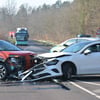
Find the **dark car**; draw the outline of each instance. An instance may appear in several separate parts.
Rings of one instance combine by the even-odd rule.
[[[15,36],[16,40],[15,45],[28,45],[28,41],[29,37],[28,29],[26,28],[17,28],[17,30],[15,34]]]
[[[24,71],[32,67],[33,67],[34,63],[33,61],[34,57],[36,54],[30,51],[25,51],[10,43],[6,41],[2,40],[0,40],[0,80],[6,79],[8,77],[14,74],[17,75],[19,75],[17,74],[21,71]]]

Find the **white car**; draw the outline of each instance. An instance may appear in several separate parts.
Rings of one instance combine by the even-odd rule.
[[[86,41],[88,42],[83,42],[74,44],[70,46],[69,47],[64,49],[63,52],[52,53],[48,53],[40,54],[37,56],[37,60],[36,58],[35,61],[37,64],[39,61],[39,64],[33,68],[33,74],[34,80],[37,80],[47,78],[51,78],[60,76],[62,79],[66,80],[71,78],[73,74],[74,75],[96,74],[100,74],[100,41]]]
[[[75,38],[72,38],[65,41],[55,46],[50,49],[50,52],[60,52],[62,50],[75,43],[87,41],[94,41],[99,39],[100,38],[88,37],[79,37]]]

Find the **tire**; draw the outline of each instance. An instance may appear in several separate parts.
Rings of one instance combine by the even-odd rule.
[[[73,68],[72,70],[72,65],[69,63],[65,63],[67,64],[64,64],[62,68],[63,76],[62,77],[63,81],[64,81],[68,80],[72,78]]]
[[[0,64],[0,80],[5,80],[7,76],[7,69],[5,64],[1,63]]]

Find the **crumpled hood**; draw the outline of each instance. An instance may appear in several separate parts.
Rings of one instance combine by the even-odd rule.
[[[16,55],[14,54],[19,55],[26,55],[29,54],[27,55],[32,54],[36,54],[30,51],[9,51],[8,54],[13,55],[13,54]]]
[[[71,56],[73,54],[71,53],[60,52],[56,52],[54,53],[45,53],[37,55],[37,56],[47,58],[54,58],[64,56]]]
[[[4,58],[5,59],[9,57],[11,55],[18,55],[22,56],[31,55],[36,55],[36,53],[29,51],[1,51],[0,54],[0,56]]]

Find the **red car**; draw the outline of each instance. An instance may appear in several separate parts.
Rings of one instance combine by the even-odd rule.
[[[34,66],[34,60],[33,62],[34,57],[36,54],[30,51],[25,51],[10,43],[6,41],[2,40],[0,40],[0,80],[3,80],[13,75],[16,75],[17,76],[19,72],[24,71]]]

